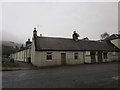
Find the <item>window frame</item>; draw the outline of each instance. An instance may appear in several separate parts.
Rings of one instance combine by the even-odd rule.
[[[112,55],[115,56],[116,56],[116,52],[112,52]]]
[[[109,53],[105,52],[103,54],[103,59],[108,59],[108,54]]]
[[[78,53],[74,53],[74,59],[77,60],[78,60]]]
[[[91,51],[90,53],[91,59],[96,59],[96,52],[95,51]]]
[[[90,56],[90,51],[86,51],[85,54],[85,56]]]
[[[46,60],[52,60],[52,52],[47,52],[46,55]]]

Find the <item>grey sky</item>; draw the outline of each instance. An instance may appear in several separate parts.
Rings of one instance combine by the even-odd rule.
[[[2,6],[2,30],[3,40],[8,40],[17,42],[21,43],[25,43],[25,42],[28,38],[32,38],[32,32],[34,27],[38,25],[39,25],[38,30],[38,35],[41,34],[44,36],[55,37],[62,37],[71,38],[71,36],[74,30],[75,30],[79,33],[80,37],[78,38],[82,38],[87,37],[90,39],[100,39],[100,34],[106,32],[110,33],[108,34],[118,33],[118,3],[116,2],[69,2],[53,2],[49,2],[29,3],[14,3],[10,2],[12,3],[3,3]]]

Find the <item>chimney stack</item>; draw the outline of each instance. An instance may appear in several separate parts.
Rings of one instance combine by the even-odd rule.
[[[79,34],[77,33],[75,32],[77,31],[74,31],[72,36],[73,38],[73,40],[78,41]]]
[[[26,46],[28,46],[33,42],[31,42],[29,37],[27,42],[26,40]]]
[[[37,35],[36,27],[34,27],[33,36],[34,37],[38,36]]]

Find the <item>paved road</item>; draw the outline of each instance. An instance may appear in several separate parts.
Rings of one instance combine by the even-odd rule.
[[[3,88],[97,88],[117,88],[118,86],[118,80],[111,79],[113,78],[111,77],[118,76],[118,64],[116,63],[103,63],[101,64],[88,64],[73,66],[64,66],[53,68],[49,68],[28,70],[12,71],[4,71],[2,80],[3,78],[2,85],[3,83]]]

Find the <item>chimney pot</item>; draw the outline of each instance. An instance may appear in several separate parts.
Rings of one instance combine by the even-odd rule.
[[[42,34],[40,34],[40,37],[42,37]]]
[[[37,36],[36,26],[35,28],[34,26],[33,37]]]

